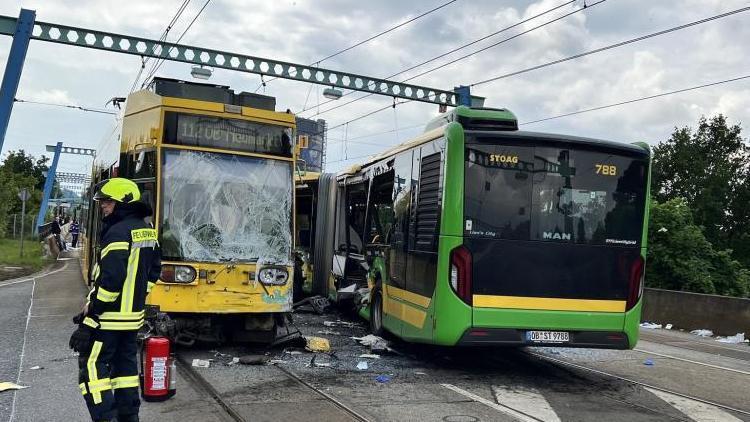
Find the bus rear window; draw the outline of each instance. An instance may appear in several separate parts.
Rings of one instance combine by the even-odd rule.
[[[465,232],[467,236],[624,246],[640,246],[644,213],[647,170],[646,160],[601,151],[577,149],[565,146],[525,146],[488,144],[484,143],[467,145],[465,169]]]

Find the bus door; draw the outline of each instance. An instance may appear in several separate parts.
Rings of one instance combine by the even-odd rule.
[[[337,245],[333,260],[333,273],[336,279],[337,300],[344,300],[352,298],[357,289],[367,285],[366,275],[369,268],[364,257],[364,234],[367,200],[367,182],[359,182],[346,186],[343,190],[343,211],[337,225]]]
[[[436,285],[437,272],[439,229],[442,187],[440,139],[414,150],[412,199],[409,228],[406,286],[408,293],[406,297],[408,310],[404,315],[405,322],[402,334],[407,339],[432,340],[433,316],[429,311]]]

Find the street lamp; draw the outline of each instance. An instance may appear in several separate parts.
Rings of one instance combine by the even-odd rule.
[[[341,98],[343,94],[342,95],[342,91],[337,89],[333,87],[329,88],[326,88],[323,92],[323,96],[326,98],[333,100],[337,100]]]
[[[200,79],[206,80],[210,78],[212,75],[212,70],[209,68],[205,68],[201,65],[199,66],[193,66],[191,70],[191,76],[195,78]]]

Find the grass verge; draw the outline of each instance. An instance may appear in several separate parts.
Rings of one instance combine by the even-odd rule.
[[[31,273],[40,270],[46,262],[42,254],[42,249],[39,242],[34,240],[24,240],[24,256],[20,257],[20,240],[16,239],[0,239],[0,279],[16,277],[17,273],[22,275]],[[4,267],[22,267],[22,270],[12,270],[4,269]]]

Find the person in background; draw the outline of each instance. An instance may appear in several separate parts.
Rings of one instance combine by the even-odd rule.
[[[55,216],[51,224],[51,232],[53,235],[60,251],[65,250],[65,246],[64,242],[61,237],[61,229],[60,220],[59,216]]]
[[[78,221],[74,219],[71,224],[69,230],[70,233],[72,237],[72,241],[71,242],[72,248],[76,248],[77,247],[77,243],[80,231],[80,229]]]

